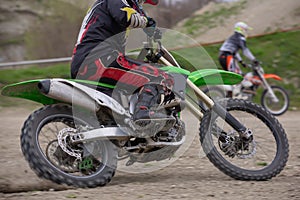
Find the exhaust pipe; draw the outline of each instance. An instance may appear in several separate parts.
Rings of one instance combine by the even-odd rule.
[[[68,103],[82,107],[92,111],[97,111],[100,109],[100,105],[93,99],[87,94],[83,92],[75,87],[70,83],[66,81],[63,82],[61,81],[46,79],[48,80],[43,80],[39,82],[38,87],[41,93],[50,98],[58,100],[62,102]]]

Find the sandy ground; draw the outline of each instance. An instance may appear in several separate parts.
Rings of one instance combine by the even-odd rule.
[[[196,134],[198,129],[197,125],[188,127],[188,132],[196,135],[192,144],[178,160],[167,167],[150,173],[135,174],[118,171],[112,181],[108,186],[91,189],[80,189],[57,185],[45,180],[39,179],[31,170],[23,157],[21,152],[19,139],[20,131],[24,121],[32,110],[19,108],[18,109],[6,108],[0,109],[0,151],[1,155],[0,160],[0,199],[17,200],[40,200],[38,199],[49,200],[54,199],[59,200],[76,198],[77,199],[112,199],[116,200],[127,199],[196,199],[273,199],[300,199],[300,135],[298,130],[299,124],[300,112],[289,112],[278,118],[283,125],[287,133],[290,144],[290,157],[287,165],[280,175],[269,181],[257,182],[246,182],[234,180],[217,170],[201,152],[199,138]]]

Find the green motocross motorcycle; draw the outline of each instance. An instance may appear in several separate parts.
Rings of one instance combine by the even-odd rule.
[[[153,162],[157,163],[172,159],[186,141],[188,135],[187,128],[183,119],[185,115],[192,116],[199,121],[200,126],[199,131],[200,141],[205,154],[213,165],[233,179],[254,181],[267,180],[279,174],[288,162],[289,146],[286,134],[283,128],[276,118],[257,104],[239,99],[223,99],[215,101],[202,92],[199,88],[205,85],[235,84],[239,83],[244,79],[240,75],[222,70],[212,69],[206,69],[196,70],[191,72],[185,69],[184,62],[179,62],[178,51],[173,49],[169,51],[162,45],[163,41],[160,37],[148,37],[142,49],[136,58],[151,63],[161,63],[160,69],[166,71],[174,77],[175,83],[172,92],[173,98],[167,100],[153,108],[158,113],[163,113],[168,116],[160,120],[153,120],[149,123],[137,123],[132,119],[133,109],[137,99],[137,91],[129,92],[118,87],[97,82],[81,80],[70,80],[57,78],[27,81],[9,85],[3,88],[2,95],[26,99],[41,103],[42,107],[31,114],[24,123],[21,134],[21,145],[22,151],[31,168],[38,176],[52,181],[56,183],[79,187],[92,187],[103,186],[110,182],[117,169],[117,164],[124,163],[124,167],[133,167],[139,163],[143,164]]]

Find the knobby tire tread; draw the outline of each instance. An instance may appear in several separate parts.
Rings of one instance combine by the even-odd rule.
[[[91,188],[99,186],[104,186],[110,182],[115,173],[116,166],[116,162],[113,161],[115,164],[110,167],[106,166],[104,170],[101,173],[86,179],[68,176],[63,172],[59,170],[48,164],[44,157],[42,156],[42,152],[39,152],[39,149],[35,143],[35,139],[36,135],[34,128],[37,127],[35,123],[41,120],[39,116],[52,110],[56,110],[63,113],[69,113],[73,110],[69,105],[59,104],[45,106],[37,110],[30,115],[24,123],[20,140],[21,140],[21,148],[25,158],[28,162],[31,169],[36,173],[38,177],[50,180],[58,184],[65,184],[71,186],[79,187],[84,188]],[[117,158],[115,157],[110,159],[117,160]]]
[[[208,158],[218,169],[227,175],[233,178],[238,180],[249,181],[263,181],[268,180],[278,175],[282,171],[286,164],[288,159],[289,153],[289,146],[287,137],[285,132],[282,126],[276,118],[270,113],[260,106],[251,102],[249,102],[237,99],[228,99],[222,101],[228,103],[227,109],[231,109],[234,108],[242,111],[246,111],[256,113],[264,120],[265,120],[268,126],[274,126],[275,137],[279,137],[277,143],[280,155],[267,167],[260,170],[255,171],[245,170],[234,165],[233,165],[223,158],[217,151],[215,145],[212,150],[209,150],[212,144],[208,144],[204,138],[207,136],[211,118],[211,112],[206,112],[201,122],[200,127],[200,140],[202,147]],[[255,138],[255,132],[254,135]]]

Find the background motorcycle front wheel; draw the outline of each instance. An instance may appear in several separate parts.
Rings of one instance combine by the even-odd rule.
[[[283,114],[288,110],[289,104],[289,97],[287,91],[283,88],[279,86],[271,86],[271,88],[273,91],[278,100],[278,102],[274,102],[268,93],[268,90],[264,90],[261,97],[261,102],[262,106],[273,114],[273,115],[278,116]]]
[[[66,151],[61,148],[58,142],[58,135],[61,130],[76,130],[76,127],[87,127],[91,125],[88,121],[88,116],[82,117],[84,116],[77,117],[73,115],[71,106],[60,104],[46,106],[32,113],[25,122],[22,129],[21,140],[21,148],[23,153],[31,168],[39,177],[47,179],[59,184],[65,184],[77,187],[92,187],[103,186],[109,182],[114,175],[117,163],[117,154],[114,146],[109,140],[95,141],[84,144],[75,145],[71,144],[66,148],[70,152],[83,155],[82,159],[78,159],[74,156],[70,156]],[[66,133],[63,137],[68,144],[69,139],[70,139]]]
[[[253,140],[247,146],[239,142],[239,134],[228,124],[220,117],[212,111],[206,112],[201,122],[200,129],[200,139],[202,147],[208,158],[219,170],[235,179],[254,181],[267,180],[279,174],[285,166],[288,160],[289,148],[287,137],[283,128],[276,118],[260,106],[251,102],[235,99],[229,99],[218,102],[223,106],[237,119],[246,127],[251,129],[253,132]],[[226,146],[220,136],[222,134],[226,134],[228,136],[226,144],[233,144]]]

